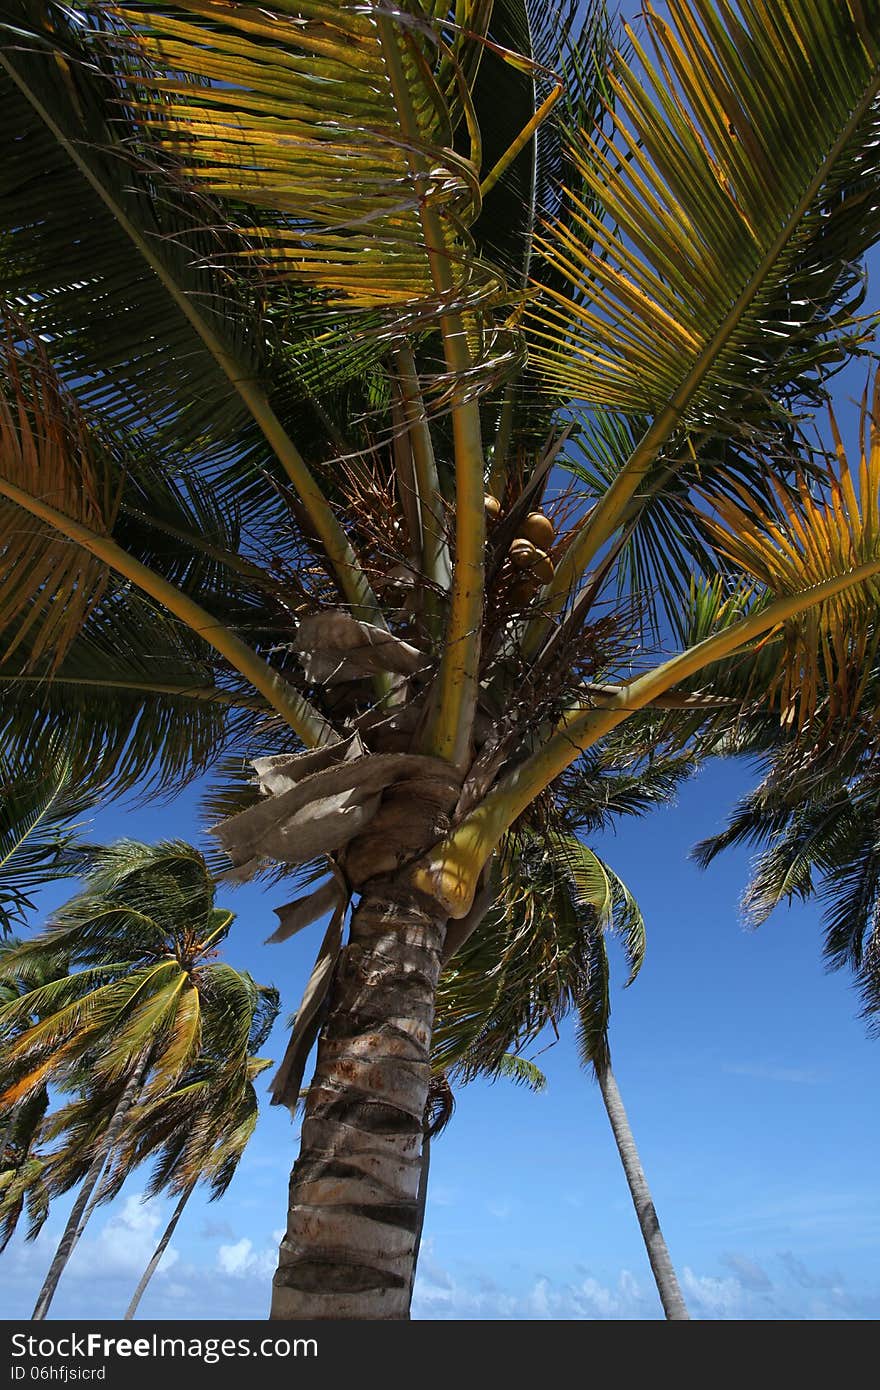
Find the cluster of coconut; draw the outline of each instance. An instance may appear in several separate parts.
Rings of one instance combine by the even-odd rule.
[[[505,568],[511,571],[512,582],[508,592],[513,607],[525,607],[542,586],[551,581],[555,571],[551,553],[555,535],[553,523],[542,511],[534,511],[529,513],[521,523],[508,551]],[[498,519],[501,508],[497,498],[487,493],[485,500],[485,511],[490,525]]]

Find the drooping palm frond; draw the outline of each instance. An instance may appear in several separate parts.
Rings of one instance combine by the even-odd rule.
[[[53,761],[15,764],[7,757],[0,757],[0,934],[7,934],[34,909],[33,894],[47,882],[75,875],[80,861],[77,849],[77,819],[91,804],[89,796],[75,783],[65,759],[57,754]]]
[[[500,1060],[497,1070],[498,1076],[512,1081],[516,1084],[523,1086],[537,1094],[544,1092],[548,1085],[547,1078],[537,1065],[525,1058],[512,1054],[505,1054]]]
[[[823,906],[824,953],[829,970],[850,969],[863,1000],[863,1014],[872,1033],[877,1031],[880,1008],[880,958],[877,947],[880,912],[880,796],[872,720],[854,732],[851,726],[843,730],[842,745],[823,717],[817,717],[818,737],[809,730],[777,731],[773,745],[759,746],[765,777],[734,808],[723,831],[699,843],[691,854],[704,869],[729,846],[750,845],[758,848],[741,902],[746,923],[756,928],[782,903],[813,900]]]
[[[213,663],[205,659],[204,647],[150,606],[128,593],[118,605],[110,599],[92,619],[51,678],[38,669],[23,675],[17,659],[0,666],[0,735],[11,759],[32,756],[36,762],[47,763],[62,737],[72,779],[82,791],[103,789],[104,794],[134,790],[146,794],[171,785],[178,787],[204,770],[270,717],[263,701],[249,690],[219,684]]]
[[[256,1078],[272,1064],[269,1060],[250,1055],[237,1074],[231,1074],[219,1059],[206,1056],[171,1090],[155,1099],[144,1098],[133,1113],[115,1167],[120,1177],[150,1158],[153,1166],[145,1196],[149,1198],[164,1192],[181,1193],[199,1180],[210,1185],[211,1201],[221,1197],[229,1185],[253,1133],[258,1117],[259,1105],[255,1085]],[[67,1129],[72,1130],[72,1116]]]
[[[19,319],[0,308],[0,409],[0,543],[4,555],[0,589],[0,630],[6,642],[6,659],[28,633],[31,659],[37,661],[48,653],[58,663],[101,598],[107,583],[106,566],[35,518],[24,516],[15,500],[16,491],[37,492],[55,508],[104,536],[110,533],[118,504],[118,481],[105,459],[95,452],[85,424],[72,401],[64,396],[41,343],[20,344],[21,335],[27,331]]]
[[[478,1075],[502,1075],[508,1054],[517,1055],[547,1027],[555,1029],[571,1011],[577,1012],[580,1047],[585,1064],[603,1065],[607,1057],[607,1031],[610,1015],[609,966],[605,943],[606,929],[620,938],[630,969],[629,984],[636,976],[644,959],[645,929],[639,907],[620,878],[585,845],[572,836],[554,834],[543,842],[532,837],[519,844],[517,859],[496,880],[496,899],[466,945],[453,957],[440,981],[434,1039],[434,1068],[467,1082]]]
[[[479,208],[476,129],[469,115],[469,85],[481,57],[479,42],[490,8],[479,0],[468,0],[449,32],[419,5],[397,9],[339,3],[328,25],[326,5],[305,3],[296,19],[247,6],[208,6],[186,0],[181,5],[138,3],[112,8],[130,28],[108,27],[106,39],[116,52],[134,52],[142,62],[132,77],[132,105],[150,142],[172,151],[185,179],[215,196],[253,209],[256,252],[276,274],[291,275],[339,300],[368,309],[391,306],[418,317],[445,297],[446,309],[475,307],[483,297],[499,294],[500,281],[477,263],[465,229]],[[468,127],[471,148],[454,155],[452,136],[461,122]],[[324,121],[328,90],[333,93],[334,125]],[[444,262],[439,284],[431,260]]]

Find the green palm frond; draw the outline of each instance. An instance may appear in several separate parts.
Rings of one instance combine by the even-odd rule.
[[[90,804],[90,800],[76,784],[65,758],[57,755],[45,762],[40,773],[30,764],[15,764],[6,757],[0,757],[0,934],[7,934],[34,909],[33,893],[46,883],[75,874],[78,865],[77,832],[80,827],[76,822]]]
[[[498,1068],[498,1076],[512,1081],[518,1085],[522,1085],[535,1093],[541,1093],[546,1091],[548,1085],[547,1078],[536,1064],[520,1056],[512,1054],[506,1054],[501,1058]]]
[[[577,1013],[579,1045],[585,1063],[601,1065],[607,1056],[607,1032],[610,1015],[609,966],[605,943],[606,929],[619,935],[630,970],[628,985],[636,976],[644,958],[645,927],[638,905],[620,878],[586,846],[573,837],[556,834],[542,842],[536,837],[524,840],[501,867],[496,886],[496,900],[469,941],[452,960],[440,980],[434,1038],[434,1069],[468,1081],[479,1075],[499,1075],[507,1054],[517,1055],[547,1027],[555,1029],[572,1010]]]
[[[636,722],[600,751],[591,750],[580,759],[565,777],[558,796],[557,805],[566,825],[575,830],[589,833],[612,826],[620,816],[641,816],[662,805],[670,804],[683,781],[693,774],[698,761],[690,746],[682,751],[673,735],[671,752],[664,748],[663,731],[656,718],[651,718],[647,729],[640,729]]]
[[[595,916],[596,924],[600,930],[609,925],[612,917],[613,903],[611,886],[605,867],[597,855],[575,836],[552,835],[549,844],[555,868],[568,878],[573,906],[580,911],[591,911]]]
[[[720,853],[731,846],[750,845],[758,848],[741,904],[746,924],[757,928],[781,905],[796,900],[818,902],[822,907],[825,958],[830,970],[849,969],[862,996],[863,1012],[872,1033],[877,1031],[880,1012],[880,956],[877,949],[877,926],[880,896],[880,803],[871,714],[854,730],[850,725],[836,735],[821,714],[812,721],[817,727],[791,732],[776,726],[774,739],[760,740],[757,749],[764,771],[763,779],[732,810],[725,829],[695,846],[691,856],[704,868]]]
[[[880,87],[880,49],[875,1],[795,0],[738,11],[725,0],[672,1],[666,19],[649,3],[644,8],[649,48],[630,31],[634,61],[617,60],[608,77],[617,102],[609,134],[574,133],[572,154],[581,174],[582,192],[570,195],[576,232],[556,225],[540,243],[548,263],[568,280],[571,298],[551,293],[532,313],[536,361],[557,387],[595,403],[672,422],[697,414],[735,429],[750,398],[767,410],[767,392],[791,390],[825,358],[834,360],[837,311],[855,258],[876,236],[876,100]],[[585,201],[585,194],[604,210],[608,226]]]
[[[738,442],[702,431],[679,431],[659,454],[647,472],[622,521],[625,533],[613,579],[619,598],[635,595],[638,620],[646,636],[662,635],[670,623],[684,645],[681,626],[682,594],[701,579],[711,583],[718,569],[713,533],[702,509],[693,505],[696,491],[710,511],[716,497],[734,501],[744,487],[761,505],[771,505],[774,498],[770,475],[789,479],[797,469],[810,471],[810,455],[789,423],[768,420],[759,440]],[[646,415],[621,414],[596,406],[588,411],[572,410],[579,424],[574,443],[560,460],[560,466],[585,487],[588,501],[599,500],[624,470],[650,423]],[[821,474],[823,459],[819,456],[815,470]]]
[[[207,236],[195,228],[191,211],[156,167],[148,178],[135,172],[106,105],[109,71],[80,14],[63,5],[33,0],[9,0],[0,19],[4,31],[0,67],[0,121],[9,138],[0,186],[0,223],[3,227],[0,294],[26,306],[32,332],[45,336],[83,405],[119,422],[153,431],[158,427],[191,450],[225,447],[247,418],[242,405],[187,315],[148,265],[132,254],[132,240],[113,207],[126,217],[177,283],[192,295],[213,326],[250,371],[257,367],[256,335],[245,335],[242,306],[230,279],[207,269],[223,240],[219,229]],[[99,187],[90,184],[72,155],[87,161]]]
[[[266,706],[251,690],[219,670],[203,643],[135,593],[114,585],[53,672],[44,661],[27,672],[21,652],[0,665],[0,736],[11,760],[31,759],[49,766],[62,739],[72,781],[84,790],[103,788],[113,792],[178,787],[201,773],[266,720]]]

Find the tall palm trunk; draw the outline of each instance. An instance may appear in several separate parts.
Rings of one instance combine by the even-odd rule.
[[[407,1319],[418,1222],[418,1201],[424,1116],[430,1076],[430,1046],[445,921],[431,904],[394,882],[368,884],[351,924],[349,944],[342,951],[305,1110],[300,1155],[291,1174],[288,1222],[275,1278],[271,1317],[279,1319]]]
[[[44,1320],[64,1270],[85,1226],[84,1214],[107,1161],[140,1090],[149,1062],[149,1055],[145,1054],[136,1066],[128,1080],[82,1184],[32,1314],[32,1320]]]
[[[667,1320],[689,1320],[689,1315],[659,1222],[629,1122],[617,1084],[610,1065],[595,1068],[604,1102],[635,1208],[638,1221],[660,1298]]]
[[[150,1260],[143,1273],[124,1316],[124,1321],[133,1319],[140,1301],[168,1245],[186,1205],[196,1186],[195,1180],[184,1189],[159,1242]]]

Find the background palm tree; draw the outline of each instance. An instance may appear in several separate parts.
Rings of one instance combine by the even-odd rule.
[[[283,915],[282,934],[333,912],[275,1099],[296,1102],[301,1040],[322,1023],[273,1304],[276,1317],[403,1317],[408,1306],[435,991],[448,921],[465,921],[493,861],[511,864],[521,831],[551,828],[565,800],[567,769],[625,725],[652,744],[755,710],[808,719],[825,638],[848,666],[872,629],[880,534],[834,477],[833,461],[804,449],[797,421],[823,397],[827,372],[868,344],[859,261],[880,231],[877,154],[880,35],[879,0],[793,0],[741,12],[715,0],[676,4],[666,19],[646,4],[642,31],[619,35],[599,3],[574,25],[571,7],[520,0],[336,4],[302,0],[295,15],[229,0],[66,4],[4,0],[0,119],[12,135],[0,198],[3,295],[0,616],[8,645],[0,669],[0,727],[9,746],[62,734],[83,788],[178,784],[227,752],[237,760],[215,798],[234,814],[216,832],[238,876],[304,864],[321,879]],[[718,665],[762,639],[769,680],[732,704],[711,685]],[[696,643],[661,620],[689,609],[692,574],[720,582],[709,631]],[[326,1156],[343,1171],[331,1206],[319,1199]],[[579,470],[560,492],[551,470],[565,450]],[[736,506],[763,509],[758,527],[739,527]],[[340,950],[350,888],[360,895]],[[244,760],[254,760],[260,791],[245,782]],[[363,1151],[383,1155],[367,1177]]]
[[[39,1150],[43,1123],[49,1104],[48,1087],[44,1083],[4,1111],[0,1124],[0,1252],[5,1248],[15,1231],[26,1205],[30,1221],[29,1235],[36,1236],[48,1213],[48,1202],[41,1181],[43,1163]],[[14,936],[0,943],[0,1008],[64,977],[68,970],[68,959],[64,950],[44,952],[8,969],[7,960],[20,944]],[[26,1010],[19,1018],[18,1033],[23,1032],[40,1019]]]
[[[132,1319],[147,1287],[160,1262],[187,1203],[200,1181],[209,1184],[212,1201],[221,1197],[227,1190],[254,1130],[258,1116],[258,1097],[253,1083],[258,1075],[272,1064],[269,1060],[250,1056],[243,1077],[231,1078],[224,1058],[205,1061],[166,1096],[146,1104],[133,1118],[128,1139],[135,1152],[120,1165],[127,1170],[138,1158],[156,1150],[157,1131],[162,1137],[161,1149],[146,1196],[151,1197],[165,1189],[179,1198],[154,1252],[145,1269],[124,1315],[126,1320]],[[266,1035],[274,1021],[274,1014],[266,1014],[257,1032]]]
[[[758,928],[782,902],[815,900],[823,905],[824,954],[829,970],[850,969],[861,995],[863,1015],[872,1033],[877,1033],[880,1010],[880,932],[877,925],[880,902],[880,792],[872,727],[841,729],[832,737],[823,723],[809,757],[804,755],[804,738],[784,740],[758,754],[766,775],[734,808],[723,831],[698,843],[692,855],[705,868],[724,850],[743,843],[759,848],[741,903],[746,924]],[[740,754],[749,747],[739,740]]]
[[[608,1031],[610,1016],[610,973],[604,934],[610,930],[620,937],[630,968],[628,984],[632,984],[644,960],[645,927],[638,905],[616,874],[573,835],[557,835],[519,845],[515,865],[500,867],[496,897],[470,939],[450,961],[440,982],[435,1037],[437,1065],[453,1078],[466,1080],[509,1073],[511,1056],[524,1065],[518,1053],[549,1027],[555,1032],[565,1015],[575,1013],[581,1061],[597,1078],[665,1315],[669,1320],[685,1320],[689,1317],[611,1064]],[[630,790],[631,810],[640,808],[636,778]],[[640,804],[644,810],[653,789],[649,779]],[[594,803],[595,819],[602,819],[605,809]]]
[[[66,1130],[66,1144],[45,1159],[39,1183],[51,1194],[66,1191],[78,1180],[80,1188],[35,1309],[34,1319],[44,1319],[64,1268],[95,1205],[119,1188],[127,1170],[119,1167],[117,1154],[137,1103],[147,1103],[169,1090],[202,1055],[223,1059],[222,1074],[240,1084],[247,1066],[249,1037],[277,1007],[277,995],[216,958],[233,920],[233,913],[214,907],[214,884],[202,856],[189,845],[168,841],[155,846],[125,841],[89,852],[90,871],[84,891],[56,912],[48,929],[6,953],[1,964],[4,979],[63,952],[70,973],[18,996],[0,1010],[0,1029],[12,1039],[4,1051],[1,1111],[12,1110],[48,1084],[87,1089],[44,1127],[50,1136]],[[22,1020],[35,1016],[37,1021],[21,1028]]]

